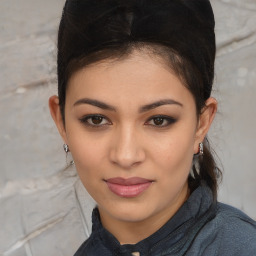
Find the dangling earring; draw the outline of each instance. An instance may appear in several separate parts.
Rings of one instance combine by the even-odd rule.
[[[199,144],[199,155],[202,156],[203,156],[204,152],[204,146],[202,142],[200,143]]]
[[[195,178],[197,178],[195,177],[200,175],[200,171],[199,158],[197,157],[202,156],[203,156],[204,152],[204,147],[202,141],[200,144],[199,142],[198,153],[194,154],[194,156],[192,166],[190,171],[190,175],[195,179]]]
[[[69,146],[67,144],[63,144],[64,151],[67,153],[69,152]]]
[[[69,147],[67,144],[63,144],[63,148],[66,154],[66,160],[67,166],[72,165],[74,165],[74,161],[72,159],[68,165],[68,159],[67,161],[68,156],[68,152],[70,152]]]
[[[194,156],[203,156],[204,152],[204,146],[202,142],[200,142],[199,145],[198,149],[198,153],[194,154]]]

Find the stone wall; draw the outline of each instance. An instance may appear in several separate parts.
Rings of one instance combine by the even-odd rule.
[[[48,97],[56,92],[56,32],[64,0],[0,0],[0,152],[0,255],[23,256],[58,256],[72,255],[90,231],[90,214],[94,203],[81,184],[73,167],[66,168],[66,161],[62,146],[62,142],[52,121],[48,109]],[[216,74],[214,96],[219,100],[219,112],[210,133],[210,138],[223,166],[224,172],[224,179],[220,188],[220,199],[241,209],[256,219],[256,169],[255,164],[256,134],[256,0],[212,0],[216,18],[216,30],[218,49],[216,64]]]

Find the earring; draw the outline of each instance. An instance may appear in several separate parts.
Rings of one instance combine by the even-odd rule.
[[[190,171],[190,173],[191,177],[195,179],[195,178],[200,176],[200,167],[199,160],[198,156],[203,156],[204,152],[204,147],[202,141],[200,144],[199,142],[198,153],[194,154],[194,156],[192,164]]]
[[[63,148],[66,154],[66,160],[67,166],[74,165],[74,161],[72,159],[69,163],[68,165],[68,152],[70,152],[69,147],[67,144],[63,144]]]
[[[69,146],[66,144],[64,144],[63,147],[65,152],[68,153],[69,151]]]
[[[203,156],[204,152],[204,147],[202,142],[200,143],[199,144],[199,151],[198,155],[201,156]]]
[[[198,153],[194,154],[194,156],[203,156],[204,152],[204,147],[202,141],[200,144],[199,142]]]

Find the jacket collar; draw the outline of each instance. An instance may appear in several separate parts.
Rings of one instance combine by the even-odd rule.
[[[215,216],[216,206],[210,188],[205,185],[201,185],[195,190],[172,218],[162,227],[152,235],[136,244],[132,245],[129,244],[121,245],[114,236],[105,229],[101,224],[99,212],[97,208],[93,209],[92,220],[93,224],[92,231],[92,235],[100,238],[105,248],[107,248],[115,255],[130,255],[134,252],[138,252],[142,255],[153,253],[157,255],[160,253],[163,255],[172,253],[173,254],[179,251],[180,253],[185,252],[199,230],[204,224]]]

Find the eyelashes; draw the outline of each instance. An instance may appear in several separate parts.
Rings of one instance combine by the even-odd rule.
[[[92,114],[94,115],[89,115],[85,116],[78,120],[82,123],[87,126],[95,128],[99,128],[108,125],[112,125],[112,123],[109,119],[102,115],[96,114]]]
[[[169,116],[163,115],[156,115],[158,116],[154,116],[148,119],[145,124],[146,125],[156,126],[158,128],[170,126],[170,125],[175,123],[178,120],[174,118]]]
[[[102,128],[113,124],[108,118],[103,115],[97,114],[90,114],[92,115],[87,115],[79,119],[81,123],[89,127],[96,128]],[[154,127],[159,128],[164,128],[169,126],[173,124],[177,121],[177,119],[170,116],[162,115],[156,115],[151,117],[143,124],[145,125]]]

